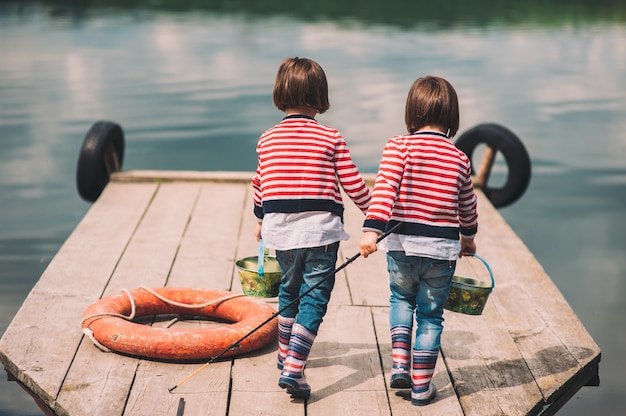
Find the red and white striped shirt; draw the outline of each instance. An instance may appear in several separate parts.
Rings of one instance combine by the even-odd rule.
[[[292,115],[284,118],[280,123],[264,132],[259,139],[257,147],[258,165],[253,180],[255,214],[258,219],[262,219],[266,213],[294,213],[324,211],[343,217],[343,204],[339,184],[360,210],[365,213],[370,201],[370,192],[357,167],[352,161],[348,147],[341,135],[336,129],[319,124],[315,119],[304,115]]]
[[[473,236],[477,230],[477,201],[471,180],[471,165],[468,157],[460,150],[443,133],[424,131],[408,135],[391,137],[384,149],[371,200],[363,229],[383,232],[388,224],[403,223],[395,233],[399,234],[458,240],[460,235]]]

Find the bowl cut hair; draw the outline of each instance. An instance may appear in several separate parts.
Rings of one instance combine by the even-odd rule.
[[[328,96],[328,88],[326,76],[323,70],[319,64],[311,59],[295,57],[284,59],[279,66],[276,76],[273,93],[273,101],[275,106],[281,111],[306,106],[314,108],[320,115],[330,108]]]
[[[446,80],[442,78],[434,76],[426,76],[417,79],[413,84],[408,94],[405,109],[405,122],[408,132],[412,133],[426,126],[433,126],[440,127],[443,131],[447,131],[447,135],[451,138],[455,136],[459,128],[459,112],[458,97],[456,92],[452,85]]]

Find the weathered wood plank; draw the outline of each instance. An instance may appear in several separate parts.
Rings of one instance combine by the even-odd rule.
[[[539,386],[546,402],[552,402],[558,395],[563,393],[563,388],[574,375],[583,371],[589,366],[597,366],[600,350],[567,302],[532,254],[490,203],[486,199],[482,193],[478,193],[481,219],[481,230],[477,239],[479,250],[488,261],[496,277],[496,288],[490,298],[498,311]]]
[[[305,372],[308,381],[312,388],[312,393],[307,408],[307,415],[348,414],[373,414],[380,415],[389,414],[389,409],[384,382],[381,371],[381,365],[369,308],[360,307],[336,306],[331,305],[315,340]]]
[[[537,306],[523,288],[516,286],[506,286],[499,289],[498,297],[492,301],[497,303],[497,307],[501,315],[535,379],[545,399],[548,400],[562,386],[563,382],[574,376],[580,369],[578,362],[551,327],[547,326],[538,311]],[[519,315],[523,315],[525,319],[519,319]]]
[[[231,367],[231,361],[216,362],[205,368],[194,377],[171,393],[167,389],[175,385],[198,369],[202,364],[185,364],[167,363],[143,360],[138,365],[135,378],[123,414],[128,416],[139,415],[175,415],[181,398],[185,401],[185,416],[228,415],[228,407]]]
[[[277,344],[273,343],[271,345],[235,360],[232,371],[232,384],[231,397],[228,416],[247,416],[251,414],[268,416],[305,415],[304,403],[302,399],[294,400],[282,389],[277,385],[280,372],[277,368]]]
[[[30,293],[0,341],[0,357],[6,369],[43,400],[48,406],[57,407],[56,396],[60,388],[82,335],[80,331],[80,321],[85,305],[101,294],[135,228],[154,192],[156,184],[121,184],[117,186],[107,187],[100,197],[99,202],[92,207],[61,248]]]
[[[213,363],[170,395],[168,389],[190,374],[202,364],[174,364],[101,353],[78,330],[83,309],[100,297],[141,286],[207,287],[242,291],[234,264],[237,258],[257,255],[258,245],[251,234],[254,226],[249,172],[162,172],[119,172],[50,264],[0,341],[0,359],[6,368],[61,415],[175,414],[181,397],[186,400],[185,415],[226,414],[232,415],[265,414],[319,414],[518,415],[537,414],[545,402],[560,405],[597,372],[600,350],[531,253],[479,191],[480,230],[477,242],[479,254],[489,262],[497,279],[483,316],[470,316],[446,311],[441,355],[434,379],[438,387],[438,399],[427,407],[415,407],[386,387],[391,358],[388,321],[389,290],[385,256],[381,251],[366,259],[358,259],[338,274],[328,314],[321,327],[305,373],[314,391],[310,401],[293,400],[277,386],[276,343],[250,354]],[[341,243],[339,264],[358,252],[363,216],[346,196],[346,228],[352,239]],[[457,274],[487,279],[483,266],[460,260]],[[187,321],[175,325],[216,325],[208,322]],[[67,331],[73,321],[76,331]],[[265,301],[276,303],[276,297]]]
[[[159,183],[170,182],[200,182],[223,183],[228,183],[249,184],[253,176],[253,172],[219,171],[189,171],[177,170],[173,171],[161,170],[129,170],[112,173],[110,180],[112,182],[155,182]]]
[[[364,259],[359,257],[346,270],[348,283],[353,304],[365,306],[388,306],[390,293],[389,288],[389,278],[386,270],[386,257],[384,251],[379,251]],[[344,195],[345,208],[344,221],[346,229],[352,238],[342,243],[343,249],[344,261],[359,253],[359,244],[363,233],[362,230],[364,214]]]
[[[245,211],[244,202],[246,198],[246,189],[240,185],[226,184],[201,185],[197,201],[167,282],[169,287],[193,287],[226,290],[231,290],[233,269],[238,245],[242,210]]]
[[[161,184],[149,207],[120,259],[116,269],[104,290],[104,297],[119,292],[123,289],[134,289],[143,285],[149,287],[162,287],[166,281],[199,192],[199,184]],[[121,415],[134,379],[139,360],[131,359],[112,353],[101,353],[86,337],[81,344],[70,368],[57,402],[71,414]],[[100,377],[85,384],[94,374]],[[107,377],[108,373],[117,373],[117,378]],[[162,391],[168,390],[164,379]],[[80,389],[67,387],[80,385]]]
[[[192,183],[162,183],[159,189],[126,250],[120,260],[118,267],[108,284],[103,295],[106,296],[117,293],[126,288],[133,289],[143,285],[149,287],[160,287],[165,285],[184,233],[187,228],[192,211],[199,194],[200,185]]]
[[[239,415],[248,416],[253,408],[255,414],[264,415],[283,415],[287,414],[304,415],[303,400],[299,404],[293,405],[288,395],[278,387],[279,370],[277,368],[277,341],[261,349],[234,361],[232,372],[232,388],[229,409],[229,415]],[[259,244],[253,236],[253,232],[256,222],[253,212],[253,192],[248,180],[245,185],[247,197],[243,206],[241,217],[241,226],[239,232],[239,244],[237,250],[237,259],[258,255]],[[233,275],[232,290],[238,292],[242,292],[241,285],[238,274],[235,268]],[[264,299],[267,302],[277,305],[277,297]],[[270,249],[270,255],[275,255],[274,251]]]
[[[442,338],[442,352],[461,405],[466,415],[506,415],[511,416],[532,414],[542,406],[543,398],[530,371],[492,303],[488,302],[481,316],[473,316],[447,311],[444,315],[446,320]]]
[[[578,346],[598,351],[598,347],[584,327],[561,293],[534,256],[484,196],[480,192],[481,199],[480,203],[482,216],[488,225],[488,232],[481,233],[480,237],[483,244],[494,252],[490,257],[493,266],[498,272],[499,279],[505,284],[512,282],[524,287],[539,306],[542,317],[550,327],[559,329],[560,336],[566,345]],[[577,347],[571,352],[575,356],[580,355],[581,362],[586,362],[589,355]]]
[[[389,414],[388,402],[386,391],[376,390],[377,391],[353,390],[349,390],[337,395],[329,396],[320,401],[311,401],[307,407],[307,415],[318,415],[323,416],[331,414],[344,415],[384,415]]]
[[[167,282],[167,286],[176,287],[205,288],[226,290],[230,289],[234,255],[237,247],[240,215],[245,197],[245,192],[242,186],[225,183],[210,185],[201,185],[191,216],[178,250]],[[124,414],[175,414],[180,396],[185,399],[185,415],[227,414],[230,383],[230,361],[214,363],[169,395],[168,389],[193,372],[199,366],[194,364],[166,364],[145,360],[140,362],[134,379]],[[179,322],[174,326],[211,326],[190,322]],[[160,322],[154,326],[162,326]]]

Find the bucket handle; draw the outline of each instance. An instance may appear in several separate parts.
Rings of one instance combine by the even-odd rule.
[[[481,261],[486,268],[489,273],[491,280],[491,288],[488,290],[491,292],[495,286],[495,282],[493,274],[491,269],[488,263],[481,257],[475,253],[470,253],[470,255],[476,258]]]
[[[264,243],[262,238],[260,238],[259,250],[258,255],[258,276],[260,279],[264,279],[264,264],[265,250]]]

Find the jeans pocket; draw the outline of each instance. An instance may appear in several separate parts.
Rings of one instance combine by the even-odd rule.
[[[388,265],[388,271],[390,278],[390,283],[392,288],[395,288],[405,292],[410,291],[414,288],[414,283],[412,275],[413,273],[413,267],[411,263],[396,259],[392,251],[387,255]]]
[[[446,260],[432,260],[427,266],[422,275],[422,279],[427,282],[428,286],[435,288],[444,288],[449,285],[455,270],[455,262]]]

